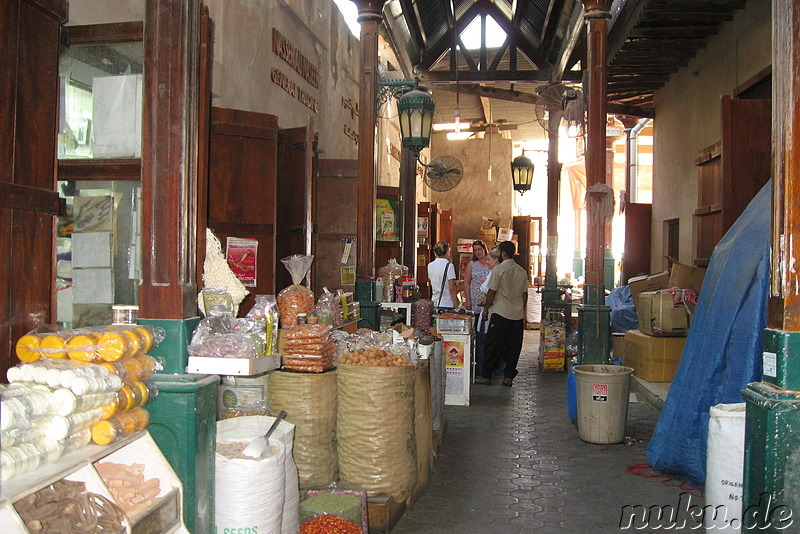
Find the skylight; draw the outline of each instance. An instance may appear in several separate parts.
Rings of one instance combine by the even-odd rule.
[[[333,0],[339,9],[343,16],[345,21],[353,35],[358,39],[360,36],[360,25],[357,21],[358,13],[356,5],[350,0]]]
[[[476,17],[470,24],[461,34],[461,39],[466,49],[471,50],[480,49],[481,43],[481,17]],[[491,16],[486,16],[486,44],[487,48],[499,48],[504,42],[506,38],[506,34]]]

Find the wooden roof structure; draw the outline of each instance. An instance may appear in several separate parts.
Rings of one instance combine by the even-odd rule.
[[[402,64],[397,67],[407,74],[415,72],[423,83],[433,90],[457,91],[468,98],[483,98],[484,123],[503,122],[519,115],[521,107],[499,105],[501,118],[496,105],[493,113],[486,113],[486,101],[525,104],[529,113],[541,87],[556,83],[580,85],[586,56],[584,6],[580,0],[390,0],[384,7],[384,34],[392,44]],[[745,0],[614,0],[610,5],[607,64],[608,81],[607,89],[608,113],[654,118],[653,93],[667,83],[672,74],[683,68],[733,14],[745,6]],[[461,36],[465,29],[477,21],[482,25],[482,40],[479,49],[466,50]],[[486,22],[489,17],[506,33],[502,46],[491,48],[486,45]],[[437,113],[450,114],[455,106],[452,96],[440,99],[437,93]]]

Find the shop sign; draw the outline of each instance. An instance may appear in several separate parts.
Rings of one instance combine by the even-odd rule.
[[[309,83],[315,88],[319,88],[319,72],[317,66],[297,49],[292,42],[285,37],[275,28],[273,28],[272,35],[272,42],[273,52],[289,65]]]
[[[281,87],[287,92],[293,96],[304,105],[316,113],[319,111],[319,104],[317,100],[307,92],[300,88],[297,83],[292,80],[277,68],[273,68],[271,77],[273,82]]]

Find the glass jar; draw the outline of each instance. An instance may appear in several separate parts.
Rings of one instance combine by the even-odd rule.
[[[144,408],[135,408],[125,412],[120,412],[110,419],[98,422],[92,426],[91,431],[93,442],[99,445],[107,445],[115,442],[139,430],[146,428],[149,423],[149,414]]]

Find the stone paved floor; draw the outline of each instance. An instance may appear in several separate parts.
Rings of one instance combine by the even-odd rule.
[[[678,506],[682,489],[665,485],[660,480],[626,473],[626,467],[646,463],[646,446],[657,420],[657,413],[643,402],[630,403],[626,431],[630,444],[594,445],[582,442],[567,415],[565,396],[566,375],[562,373],[542,373],[537,366],[538,331],[526,331],[525,344],[519,367],[520,372],[512,388],[502,386],[497,378],[492,385],[474,385],[470,407],[446,406],[445,413],[447,428],[436,461],[436,468],[430,488],[403,516],[391,533],[518,534],[532,532],[606,533],[619,531],[623,505]],[[687,527],[667,530],[671,532],[702,532],[702,528]],[[704,505],[701,498],[691,497],[691,504]],[[651,519],[648,527],[640,530],[651,530],[658,525]]]

